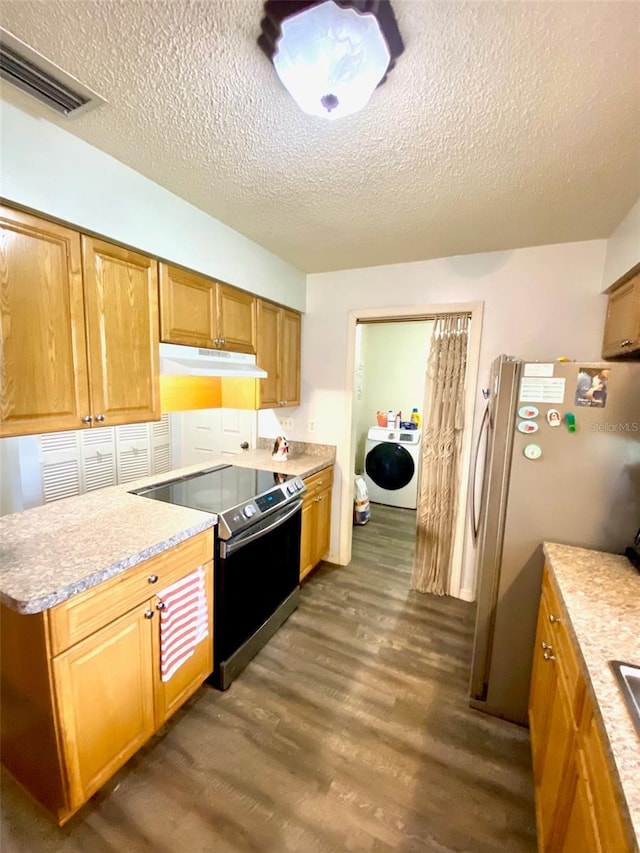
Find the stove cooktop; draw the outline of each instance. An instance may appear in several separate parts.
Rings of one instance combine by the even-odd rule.
[[[148,498],[220,515],[220,535],[225,538],[235,535],[254,523],[277,507],[296,499],[306,488],[298,476],[229,465],[208,470],[135,491],[132,493]]]

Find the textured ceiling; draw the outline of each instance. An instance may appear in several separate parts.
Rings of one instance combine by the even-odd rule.
[[[2,0],[1,25],[108,99],[109,104],[74,120],[60,119],[36,106],[34,110],[120,160],[305,271],[317,272],[608,236],[640,195],[640,4],[636,2],[480,2],[393,0],[406,51],[363,113],[331,123],[302,114],[279,83],[269,62],[257,47],[262,5],[258,0],[162,0],[113,0],[109,2]]]

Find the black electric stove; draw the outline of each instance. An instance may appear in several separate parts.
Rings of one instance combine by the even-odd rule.
[[[134,491],[139,496],[217,514],[218,518],[214,550],[214,606],[213,623],[214,671],[207,681],[225,690],[295,609],[299,598],[299,579],[302,494],[306,488],[298,476],[226,465]]]
[[[304,484],[300,478],[293,475],[227,465],[189,475],[158,485],[136,490],[135,494],[156,500],[217,514],[219,518],[218,536],[227,540],[252,526],[275,509],[297,499],[304,490]]]

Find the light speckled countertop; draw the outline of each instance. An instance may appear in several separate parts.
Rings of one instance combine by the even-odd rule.
[[[0,602],[19,612],[32,613],[43,611],[135,565],[216,524],[216,515],[172,505],[129,494],[131,490],[222,465],[233,465],[307,476],[335,462],[335,447],[323,445],[294,445],[286,463],[272,461],[270,450],[260,449],[231,458],[214,457],[200,464],[155,475],[125,485],[115,486],[33,508],[21,513],[0,517]]]
[[[640,742],[616,680],[608,664],[609,659],[640,665],[640,576],[626,557],[545,542],[544,550],[562,600],[569,616],[571,630],[582,657],[582,668],[599,713],[629,812],[636,839],[640,839]]]

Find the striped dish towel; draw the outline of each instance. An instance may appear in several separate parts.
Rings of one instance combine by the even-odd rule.
[[[208,636],[208,610],[204,579],[204,566],[200,567],[157,594],[164,606],[160,611],[161,681],[167,682],[181,665],[193,655],[196,646]]]

